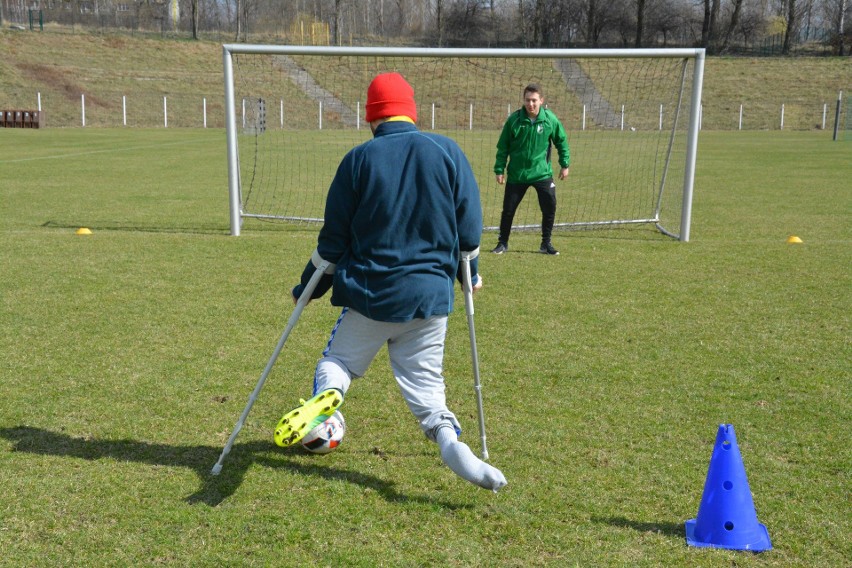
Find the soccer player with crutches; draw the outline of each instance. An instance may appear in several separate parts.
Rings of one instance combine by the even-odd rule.
[[[309,301],[313,292],[323,275],[333,273],[336,265],[321,259],[316,253],[311,259],[316,268],[306,287],[306,293],[299,298],[279,341],[261,376],[233,430],[217,462],[212,468],[211,473],[216,476],[221,472],[224,460],[230,451],[236,438],[243,426],[245,421],[288,337],[298,320],[302,312]]]
[[[477,457],[458,437],[462,428],[454,413],[447,407],[443,362],[448,317],[453,308],[455,280],[461,280],[461,271],[466,269],[469,294],[483,286],[475,256],[468,255],[467,264],[461,261],[461,251],[477,250],[481,240],[482,212],[478,186],[469,162],[456,142],[442,135],[420,131],[416,126],[417,110],[412,86],[398,73],[387,73],[376,76],[367,90],[366,116],[374,138],[350,150],[343,158],[327,194],[324,222],[317,239],[318,255],[337,264],[333,279],[324,277],[312,297],[318,298],[331,288],[331,303],[342,310],[314,372],[312,397],[284,415],[275,430],[275,443],[285,447],[298,443],[316,421],[334,412],[344,401],[353,382],[361,382],[373,360],[385,345],[399,391],[426,438],[438,445],[442,461],[459,477],[482,488],[496,491],[507,484],[501,471]],[[312,266],[307,266],[292,293],[295,298],[304,298]]]

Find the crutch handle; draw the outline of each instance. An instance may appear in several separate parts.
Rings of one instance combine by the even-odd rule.
[[[311,261],[315,268],[322,270],[322,274],[332,274],[336,268],[336,264],[330,262],[322,258],[319,254],[318,250],[316,249],[312,254]]]
[[[480,252],[480,248],[478,247],[471,251],[460,251],[460,260],[469,262],[478,256]]]
[[[460,251],[460,259],[462,267],[462,284],[465,295],[465,302],[466,312],[468,316],[474,315],[472,299],[469,302],[467,295],[473,293],[473,289],[472,278],[470,268],[470,261],[477,257],[480,251],[479,247],[478,247],[472,251]]]

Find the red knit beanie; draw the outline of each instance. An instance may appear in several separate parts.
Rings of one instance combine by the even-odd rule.
[[[371,122],[378,119],[396,116],[405,116],[417,121],[417,112],[413,89],[407,81],[398,73],[386,73],[375,76],[367,90],[366,121]]]

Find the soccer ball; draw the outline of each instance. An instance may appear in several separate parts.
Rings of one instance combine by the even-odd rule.
[[[341,443],[345,434],[346,426],[343,415],[339,411],[335,411],[335,413],[325,421],[314,428],[302,438],[301,444],[308,452],[319,454],[325,454],[330,452],[337,448]]]

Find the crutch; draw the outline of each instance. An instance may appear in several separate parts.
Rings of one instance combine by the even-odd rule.
[[[463,286],[471,347],[474,379],[474,388],[477,400],[477,405],[482,453],[482,460],[488,460],[488,454],[486,442],[485,423],[480,378],[479,364],[474,323],[473,288],[470,267],[470,261],[479,255],[479,247],[473,251],[467,252],[462,251],[460,255],[461,261]]]
[[[274,351],[261,375],[257,384],[250,396],[248,402],[234,428],[217,462],[211,470],[211,475],[218,475],[222,469],[224,459],[230,451],[236,438],[243,426],[246,419],[264,384],[288,337],[298,320],[304,308],[310,300],[312,294],[323,275],[333,273],[336,265],[324,260],[315,252],[311,259],[316,269],[300,296]]]

